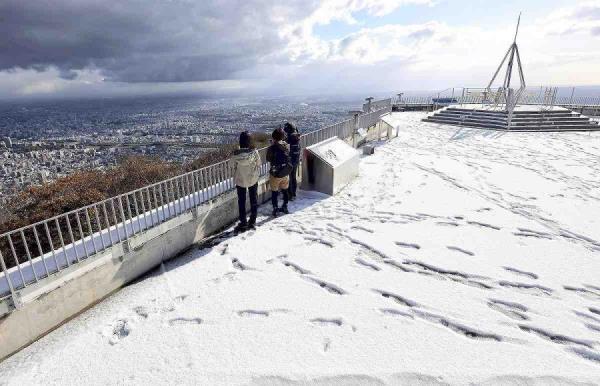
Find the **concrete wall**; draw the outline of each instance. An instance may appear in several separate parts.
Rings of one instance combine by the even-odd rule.
[[[141,276],[165,261],[175,257],[193,245],[236,221],[238,214],[236,192],[228,192],[203,205],[133,237],[103,252],[65,270],[46,283],[38,283],[18,292],[20,307],[0,317],[0,360],[16,352],[103,299],[126,284]],[[265,202],[271,198],[264,177],[259,184],[259,202]]]

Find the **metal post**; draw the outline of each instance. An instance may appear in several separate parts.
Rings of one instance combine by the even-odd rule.
[[[157,223],[161,224],[160,218],[159,207],[159,203],[158,198],[156,192],[156,185],[154,185],[153,188],[153,199],[154,197],[156,215]]]
[[[106,247],[102,232],[101,217],[100,219],[98,208],[97,210],[97,205],[93,205],[94,211],[96,217],[96,221],[99,229],[99,234],[101,241],[102,250],[106,249]]]
[[[140,203],[143,215],[144,225],[145,225],[145,229],[146,231],[149,227],[147,219],[147,213],[145,205],[144,200],[143,190],[139,190],[140,198]],[[134,195],[135,197],[135,192]]]
[[[161,203],[161,207],[163,215],[163,220],[162,222],[166,221],[168,218],[167,214],[165,212],[165,206],[166,206],[168,210],[168,202],[166,205],[163,196],[162,190],[163,190],[163,183],[159,184],[159,189],[158,189],[160,201]]]
[[[151,200],[149,187],[146,187],[146,197],[148,205],[148,209],[150,216],[151,227],[154,226],[155,222],[153,217],[152,200]]]
[[[58,218],[55,218],[55,222],[59,236],[59,241],[60,239],[61,246],[63,253],[67,266],[68,268],[70,265],[70,263],[67,254],[64,241],[62,234],[62,231],[60,227],[60,222],[59,224]]]
[[[18,271],[22,281],[23,287],[25,287],[25,279],[22,271],[20,265],[12,240],[10,233],[7,237],[12,254],[17,266]]]
[[[178,213],[182,213],[185,211],[185,207],[182,203],[183,196],[181,191],[180,180],[181,179],[177,178],[175,180],[175,187],[177,195],[177,205],[179,206],[180,212]]]
[[[57,260],[56,255],[51,236],[47,222],[48,221],[43,222],[44,226],[48,241],[51,248],[51,253],[54,261],[56,265],[57,273],[61,270]]]
[[[111,246],[115,244],[114,241],[113,236],[111,231],[111,227],[108,214],[106,207],[106,202],[105,200],[102,204],[103,213],[105,217],[105,221],[106,223],[109,236],[109,238]]]
[[[189,209],[192,207],[191,196],[191,191],[189,178],[189,174],[184,174],[182,177],[182,183],[185,196],[184,197],[184,202],[187,198],[187,209]]]
[[[84,249],[85,257],[87,258],[89,257],[89,253],[88,251],[86,242],[85,237],[81,223],[80,217],[79,216],[79,212],[75,212],[76,216],[76,220],[81,239]]]
[[[168,189],[167,191],[169,195],[170,193],[170,197],[169,199],[173,206],[173,216],[176,216],[178,213],[178,206],[176,201],[176,197],[175,193],[174,184],[173,180],[169,180],[168,185]]]
[[[119,221],[118,221],[115,207],[114,202],[114,198],[113,198],[110,200],[113,217],[113,221],[115,222],[115,229],[117,233],[117,237],[119,242],[122,242],[122,238],[119,229]]]
[[[39,253],[40,253],[40,259],[42,260],[45,270],[47,277],[50,275],[49,270],[46,262],[44,257],[44,253],[40,243],[39,236],[37,231],[36,226],[33,226],[34,238],[35,238]]]
[[[200,169],[199,173],[200,175],[200,180],[201,184],[200,185],[201,201],[202,203],[208,201],[208,186],[207,182],[206,169]]]
[[[351,127],[351,133],[350,133],[352,141],[352,145],[355,149],[357,146],[357,138],[359,126],[359,117],[360,113],[356,111],[350,111],[350,113],[352,117],[350,121]],[[309,146],[315,143],[309,143],[308,146]]]
[[[94,252],[95,253],[99,252],[98,251],[95,240],[93,227],[92,227],[89,214],[88,208],[85,208],[85,214],[86,222],[90,231],[90,239],[91,239]]]
[[[142,208],[142,212],[144,217],[144,228],[146,231],[149,227],[148,223],[148,219],[147,215],[148,211],[146,209],[146,205],[144,202],[144,190],[142,189],[139,190],[140,194],[140,204]]]
[[[7,282],[11,296],[13,300],[13,303],[15,303],[15,291],[7,268],[3,257],[1,251],[0,252],[0,261],[2,270],[4,274],[5,279]]]
[[[140,217],[141,217],[137,200],[135,192],[132,193],[134,203],[134,207],[136,216],[136,220],[138,224],[139,230],[140,233],[143,229],[141,223]]]
[[[75,241],[74,236],[70,222],[69,215],[67,214],[66,216],[67,226],[69,234],[71,240],[71,244],[73,249],[75,253],[75,257],[77,262],[79,263],[80,262]]]
[[[124,236],[125,240],[128,240],[129,236],[127,230],[127,218],[125,217],[125,213],[123,209],[122,195],[118,197],[119,211],[121,216],[124,232]],[[130,227],[133,235],[133,228],[130,222]]]
[[[20,233],[23,244],[24,244],[28,260],[33,272],[35,282],[38,282],[38,279],[37,274],[35,270],[34,264],[33,264],[31,255],[23,230],[20,230]]]

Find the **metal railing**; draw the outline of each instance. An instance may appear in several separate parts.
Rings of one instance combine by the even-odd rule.
[[[385,99],[368,103],[363,104],[363,112],[367,113],[383,109],[388,107],[392,105],[392,98],[387,98],[389,99]]]
[[[591,97],[591,96],[572,97],[566,96],[559,96],[554,99],[554,105],[561,106],[600,106],[600,96]],[[436,100],[439,98],[427,96],[429,97],[403,97],[396,100],[395,104],[400,106],[405,105],[429,105],[444,104]],[[468,95],[464,96],[458,96],[445,98],[452,100],[452,104],[472,104],[491,103],[490,99],[486,101],[483,95]],[[544,95],[523,95],[519,100],[519,104],[534,105],[547,105],[547,100]]]
[[[51,279],[54,275],[138,234],[161,224],[234,189],[233,174],[233,163],[230,159],[119,195],[0,235],[0,299],[11,297],[15,302],[15,292],[46,279]],[[304,148],[335,136],[344,139],[350,138],[357,128],[353,118],[303,135],[300,143]],[[358,125],[365,128],[375,125],[381,116],[392,111],[390,106],[383,109],[359,116]],[[262,176],[268,173],[269,165],[266,161],[266,147],[258,150],[262,161],[260,172]]]

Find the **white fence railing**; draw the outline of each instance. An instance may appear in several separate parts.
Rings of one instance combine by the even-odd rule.
[[[138,234],[161,224],[234,189],[232,160],[227,160],[74,210],[0,235],[0,298],[14,297],[16,292],[42,280],[51,281],[54,275]],[[391,104],[384,108],[358,117],[358,126],[352,118],[301,136],[301,144],[304,148],[335,136],[344,139],[350,138],[358,127],[365,128],[375,125],[382,115],[391,112]],[[266,147],[259,150],[262,162],[261,175],[268,174]]]
[[[483,95],[474,95],[460,96],[452,97],[404,97],[396,99],[394,103],[401,106],[404,105],[408,106],[413,105],[439,105],[452,103],[453,104],[471,104],[490,103],[491,101],[486,101]],[[559,106],[600,106],[600,96],[591,97],[591,96],[574,97],[564,96],[558,96],[554,101],[554,105]],[[549,103],[543,95],[524,95],[519,99],[519,104],[532,105],[545,105]]]
[[[390,107],[391,107],[392,103],[392,98],[387,98],[389,99],[385,99],[381,100],[363,104],[363,112],[366,113],[372,112]]]

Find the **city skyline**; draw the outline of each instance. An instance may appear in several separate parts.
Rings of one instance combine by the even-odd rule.
[[[4,15],[0,30],[6,38],[0,50],[0,99],[14,99],[148,95],[168,93],[199,93],[213,95],[347,94],[357,89],[368,91],[418,90],[485,85],[510,40],[518,12],[524,12],[519,40],[529,84],[544,85],[599,85],[595,69],[600,65],[600,1],[530,1],[525,4],[512,0],[500,3],[485,1],[384,0],[259,2],[138,1],[110,2],[99,5],[87,0],[60,0],[51,4],[8,0],[0,4],[0,14]]]

